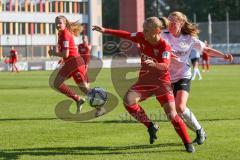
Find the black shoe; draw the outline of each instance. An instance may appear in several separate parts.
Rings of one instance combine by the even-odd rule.
[[[157,138],[156,134],[158,130],[159,126],[156,124],[151,123],[151,125],[148,129],[148,131],[150,138],[150,144],[153,144],[154,142]]]
[[[193,142],[193,143],[197,143],[199,145],[203,144],[207,137],[205,131],[204,132],[203,128],[202,128],[196,131],[196,138]]]
[[[195,149],[192,143],[188,144],[184,144],[185,148],[187,152],[191,153],[195,152]]]
[[[85,104],[85,99],[83,99],[81,98],[80,100],[76,102],[77,106],[77,109],[76,114],[79,114],[81,111],[83,107],[84,102]]]

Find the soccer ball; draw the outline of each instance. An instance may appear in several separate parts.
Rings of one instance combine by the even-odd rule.
[[[89,101],[90,106],[95,107],[100,107],[104,105],[107,101],[107,93],[104,89],[99,87],[94,87],[96,88],[91,89],[88,94],[87,97],[88,103]]]

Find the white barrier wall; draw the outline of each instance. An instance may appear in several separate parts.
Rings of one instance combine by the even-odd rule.
[[[98,67],[107,68],[126,67],[136,67],[140,66],[140,62],[141,62],[139,58],[130,58],[126,60],[122,59],[115,59],[113,64],[111,59],[104,59],[102,65],[97,61],[102,61],[100,60],[92,60],[90,63],[89,67],[92,68],[100,68]],[[53,70],[57,67],[59,66],[58,61],[42,61],[34,62],[20,61],[16,64],[20,71],[24,71],[43,70]],[[211,58],[210,60],[210,64],[218,65],[223,64],[228,64],[230,63],[225,61],[225,60],[217,58]],[[5,62],[0,62],[0,71],[7,71],[11,70],[10,66],[9,65],[4,63]],[[240,57],[234,57],[234,61],[230,64],[240,64]]]

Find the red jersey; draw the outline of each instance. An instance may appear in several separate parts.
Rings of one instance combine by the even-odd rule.
[[[74,38],[73,37],[71,33],[66,29],[64,30],[59,32],[58,39],[58,48],[61,53],[63,50],[67,50],[67,49],[69,50],[69,54],[68,58],[63,58],[65,61],[72,57],[76,57],[78,56],[77,49],[75,46]]]
[[[17,51],[13,49],[14,50],[10,50],[10,58],[9,60],[11,63],[15,63],[17,60]]]
[[[155,80],[163,80],[169,82],[170,82],[170,75],[168,70],[162,70],[161,68],[161,64],[165,64],[168,65],[170,64],[170,60],[172,56],[171,47],[162,39],[161,38],[158,44],[154,46],[149,43],[149,42],[145,40],[144,35],[142,32],[132,33],[120,30],[117,30],[105,29],[105,33],[107,33],[123,38],[127,39],[139,44],[140,45],[141,57],[141,68],[139,76],[139,79],[143,78],[147,78],[149,82],[153,82]],[[145,65],[144,61],[148,59],[152,60],[156,63],[156,67],[153,68],[146,65]],[[146,75],[145,77],[143,76]]]
[[[79,43],[78,50],[79,53],[83,59],[85,63],[85,64],[89,64],[90,59],[90,55],[91,45],[85,43],[81,43],[80,45]]]

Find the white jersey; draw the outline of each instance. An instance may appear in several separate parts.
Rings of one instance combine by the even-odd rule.
[[[179,37],[175,37],[168,33],[161,33],[161,37],[171,46],[173,50],[173,54],[177,56],[177,58],[172,58],[171,63],[169,69],[170,70],[171,82],[174,83],[180,80],[181,79],[186,78],[190,79],[191,77],[191,70],[189,62],[189,59],[191,51],[193,48],[197,50],[201,54],[205,46],[205,44],[201,41],[195,37],[193,37],[190,35],[182,35],[182,33]]]

